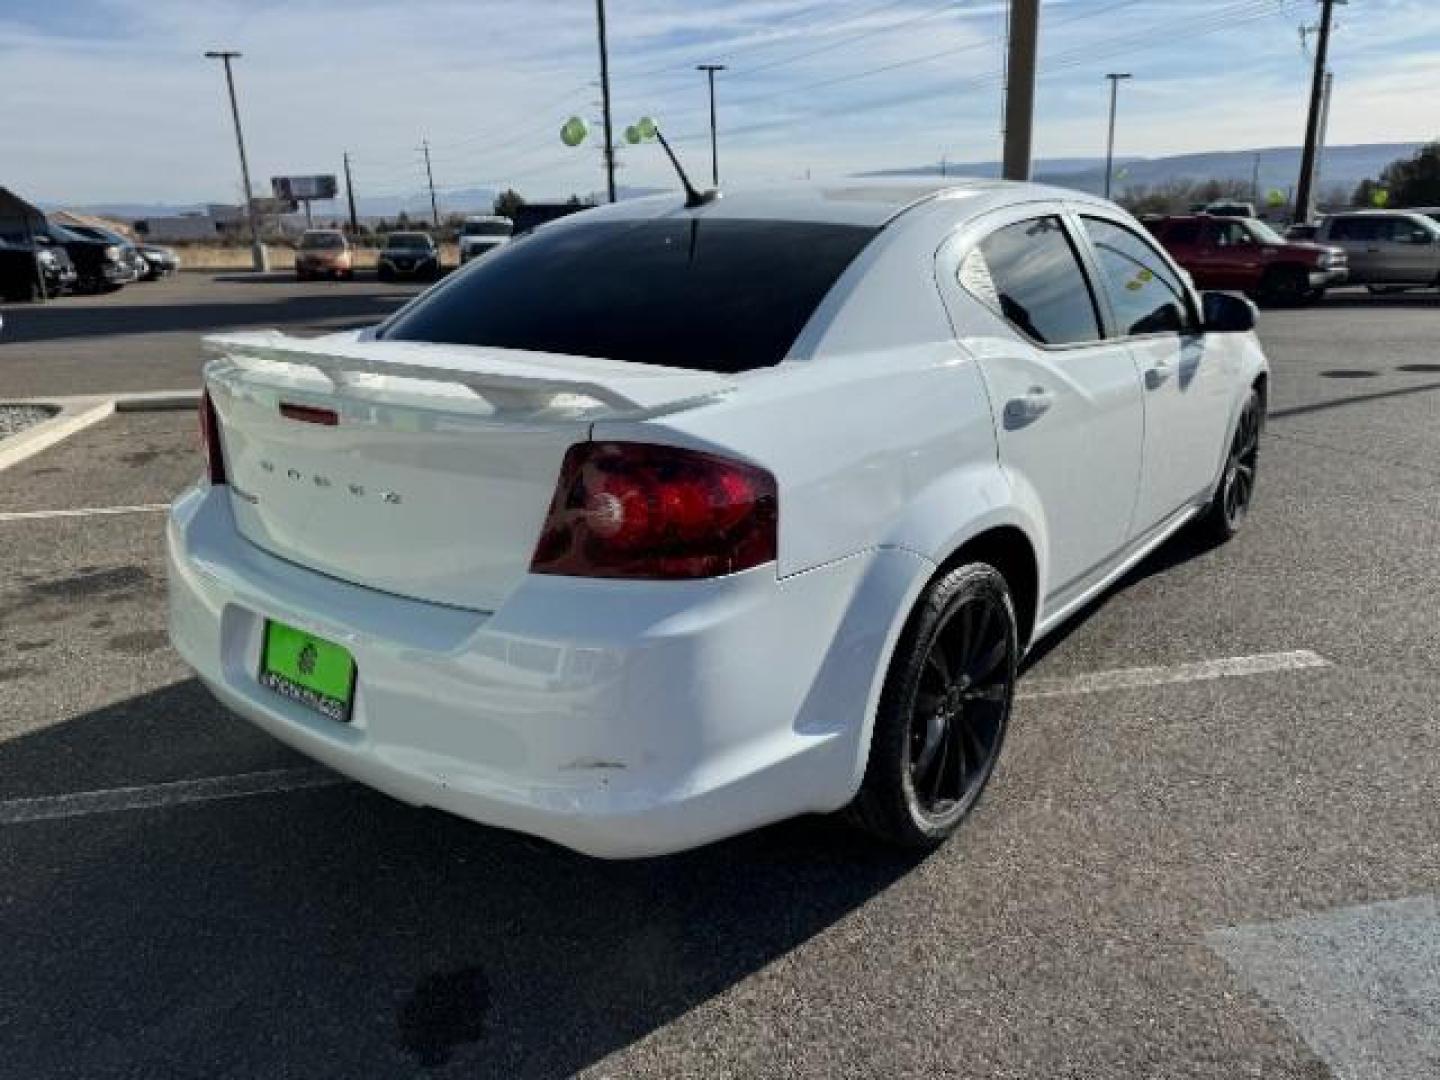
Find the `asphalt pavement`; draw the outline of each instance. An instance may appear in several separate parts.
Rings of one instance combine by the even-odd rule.
[[[1315,309],[1265,313],[1260,330],[1275,369],[1258,504],[1241,537],[1219,549],[1177,539],[1035,653],[997,776],[956,840],[926,860],[896,856],[825,820],[799,820],[678,857],[611,864],[397,803],[352,784],[320,782],[308,763],[217,707],[165,644],[161,505],[199,469],[188,413],[119,415],[0,473],[0,1077],[680,1076],[791,1077],[1419,1078],[1440,1075],[1440,798],[1440,618],[1440,297],[1341,294]],[[181,281],[173,305],[138,288],[75,306],[69,330],[62,300],[29,325],[9,308],[0,348],[0,396],[193,387],[196,340],[206,317],[314,329],[376,318],[405,288]],[[128,513],[47,517],[47,513],[131,506]],[[1257,656],[1280,662],[1226,666],[1211,662]]]

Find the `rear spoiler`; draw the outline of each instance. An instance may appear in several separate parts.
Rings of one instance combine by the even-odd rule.
[[[662,366],[540,352],[409,341],[362,340],[354,332],[304,339],[271,330],[206,336],[202,347],[213,358],[207,374],[217,362],[243,368],[272,363],[304,366],[320,372],[338,388],[356,383],[356,376],[389,376],[467,388],[498,411],[559,412],[587,419],[633,419],[664,414],[695,405],[734,389],[734,379],[717,374]]]

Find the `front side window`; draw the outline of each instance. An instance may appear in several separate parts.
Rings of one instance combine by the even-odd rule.
[[[1059,217],[1046,216],[1003,227],[986,237],[961,265],[960,282],[976,297],[997,309],[1007,321],[1038,344],[1056,346],[1098,341],[1100,336],[1099,320],[1094,298],[1078,257]]]
[[[1239,220],[1216,221],[1211,225],[1213,242],[1215,246],[1224,248],[1248,245],[1254,241],[1245,223]]]
[[[396,316],[381,332],[383,339],[425,341],[568,354],[731,374],[781,362],[822,299],[876,232],[875,228],[834,223],[685,217],[636,220],[570,221],[542,228],[474,262]]]
[[[1177,222],[1170,226],[1163,235],[1164,240],[1171,244],[1185,246],[1193,246],[1199,242],[1200,234],[1200,222],[1193,220]]]
[[[1081,219],[1096,251],[1102,282],[1115,316],[1119,336],[1130,336],[1185,331],[1191,327],[1185,287],[1152,245],[1130,230],[1107,220],[1087,216]],[[1233,222],[1221,226],[1237,225],[1243,232],[1243,223]]]

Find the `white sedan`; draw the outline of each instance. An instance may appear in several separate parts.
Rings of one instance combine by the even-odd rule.
[[[663,196],[572,215],[471,264],[372,330],[304,340],[272,332],[211,337],[202,406],[209,475],[175,502],[168,526],[171,632],[175,646],[223,703],[302,752],[393,796],[612,858],[672,852],[802,813],[838,811],[900,845],[939,844],[974,806],[1000,754],[1022,654],[1187,523],[1228,539],[1250,506],[1269,375],[1246,300],[1195,291],[1129,215],[1100,199],[1046,187],[975,180],[937,188],[862,186],[735,193],[691,210]]]

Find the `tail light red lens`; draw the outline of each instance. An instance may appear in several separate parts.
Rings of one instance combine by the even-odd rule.
[[[651,444],[604,442],[573,445],[566,455],[553,502],[532,561],[531,572],[557,575],[665,580],[707,578],[733,573],[776,560],[778,511],[775,478],[764,469],[703,452]]]
[[[218,417],[209,393],[206,391],[202,393],[199,406],[199,422],[201,442],[206,461],[208,478],[211,484],[226,484],[227,480],[219,431]]]

